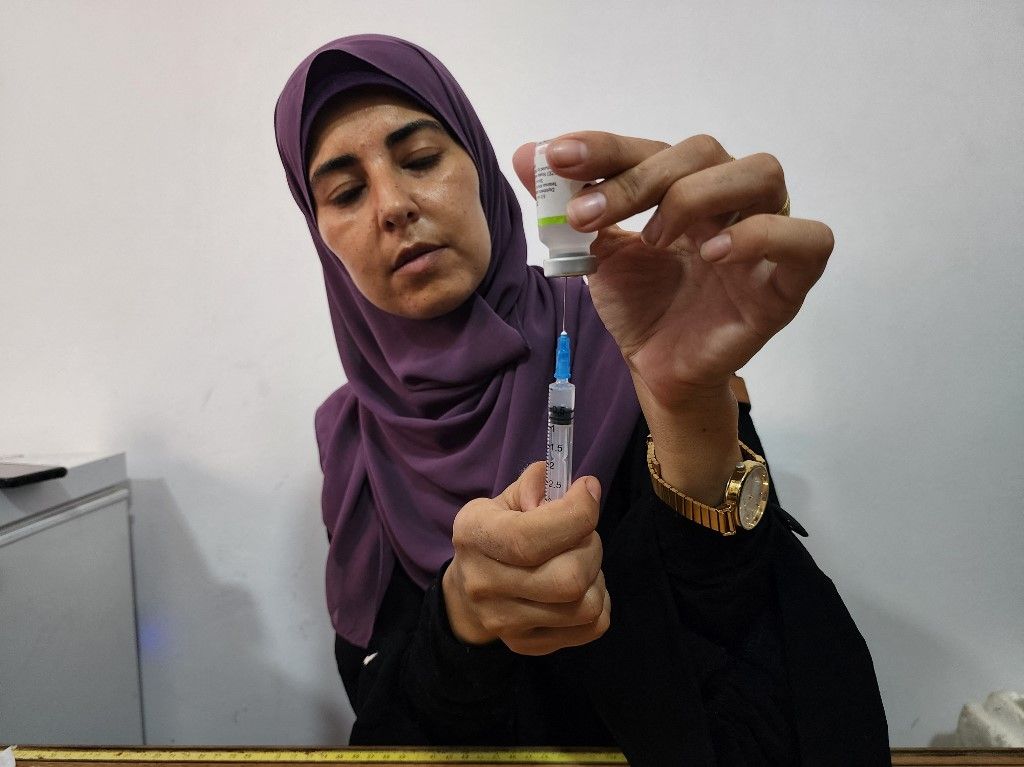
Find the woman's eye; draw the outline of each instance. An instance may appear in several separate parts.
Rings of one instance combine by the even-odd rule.
[[[437,165],[441,157],[441,153],[430,155],[406,162],[405,167],[411,170],[424,170]]]
[[[352,187],[335,196],[331,201],[334,204],[344,206],[355,202],[360,195],[364,187],[361,184],[360,186]]]

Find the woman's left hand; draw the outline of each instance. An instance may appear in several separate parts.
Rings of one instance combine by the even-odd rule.
[[[590,251],[598,257],[598,271],[588,279],[595,306],[630,366],[661,407],[684,407],[694,393],[718,389],[796,315],[808,291],[822,274],[833,247],[832,231],[823,223],[778,215],[789,198],[780,162],[766,153],[733,160],[714,138],[699,135],[675,145],[599,132],[582,132],[563,135],[549,144],[547,157],[555,173],[576,180],[605,179],[581,191],[570,204],[569,219],[575,229],[600,233]],[[513,163],[524,185],[533,190],[533,143],[518,149]],[[617,227],[619,221],[656,206],[657,210],[641,234]]]

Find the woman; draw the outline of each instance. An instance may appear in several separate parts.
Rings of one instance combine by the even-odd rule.
[[[324,475],[323,510],[330,540],[326,587],[342,677],[357,716],[352,743],[617,745],[634,764],[888,764],[885,722],[869,653],[838,596],[791,533],[800,526],[771,499],[761,521],[726,537],[719,532],[737,510],[723,505],[726,484],[740,459],[756,474],[757,457],[741,451],[740,440],[761,453],[747,407],[739,408],[730,387],[733,373],[794,316],[832,251],[831,231],[822,223],[790,218],[782,170],[768,154],[734,159],[709,136],[674,145],[593,132],[564,135],[547,148],[548,161],[561,176],[600,182],[576,196],[568,213],[574,228],[600,233],[592,248],[600,266],[588,284],[571,279],[563,318],[560,284],[528,266],[520,210],[473,108],[444,66],[423,49],[394,38],[366,34],[330,42],[306,58],[288,80],[274,113],[278,142],[289,185],[320,253],[338,348],[348,380],[317,412],[316,427]],[[543,503],[543,463],[523,467],[544,454],[546,384],[550,381],[555,338],[564,320],[577,351],[572,372],[577,386],[575,481],[561,501]],[[621,230],[615,223],[658,205],[642,235]],[[516,172],[532,191],[532,143],[514,155]]]

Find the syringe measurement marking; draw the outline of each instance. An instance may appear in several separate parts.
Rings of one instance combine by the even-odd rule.
[[[558,338],[556,348],[556,361],[553,381],[548,387],[548,431],[545,488],[545,500],[550,501],[563,497],[571,481],[573,441],[573,421],[575,402],[575,385],[569,382],[571,366],[569,336],[563,331]]]
[[[566,381],[557,381],[550,388],[550,399],[561,404],[549,404],[548,433],[545,498],[549,501],[563,497],[571,481],[572,462],[573,414],[574,387]]]
[[[569,470],[567,463],[566,439],[567,435],[567,428],[550,425],[548,431],[549,435],[547,447],[547,475],[546,486],[548,490],[565,491]]]

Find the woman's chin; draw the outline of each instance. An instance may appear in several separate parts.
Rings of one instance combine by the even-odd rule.
[[[453,311],[465,303],[472,296],[473,290],[436,290],[426,289],[403,296],[390,307],[379,307],[388,312],[408,319],[425,320],[434,319],[445,315]],[[435,288],[440,286],[430,286]]]
[[[474,293],[482,280],[483,274],[478,277],[466,269],[450,271],[447,275],[430,274],[432,270],[425,271],[423,275],[402,275],[400,270],[394,273],[400,278],[388,306],[377,306],[390,313],[410,319],[433,319],[449,313],[463,305]]]

